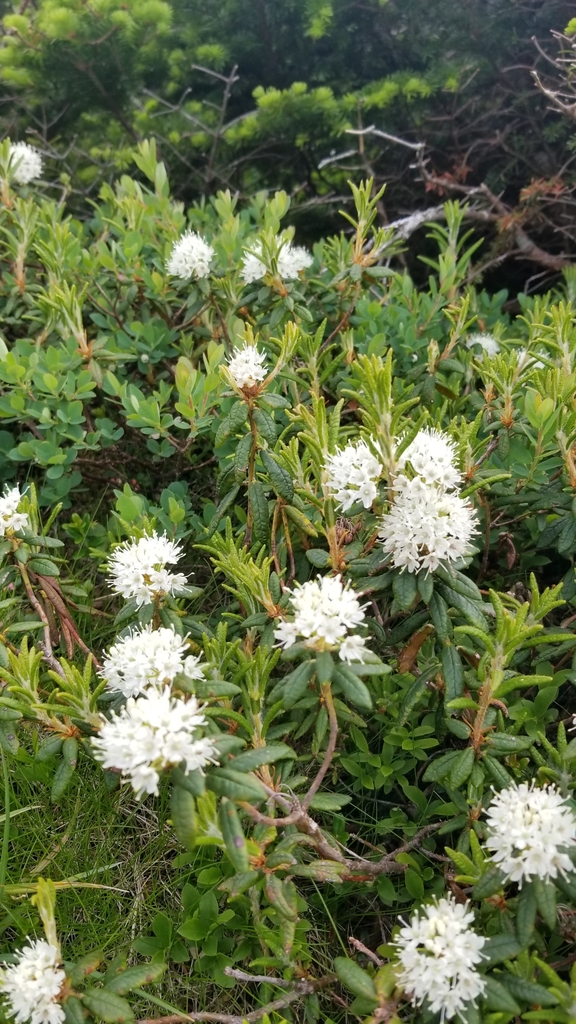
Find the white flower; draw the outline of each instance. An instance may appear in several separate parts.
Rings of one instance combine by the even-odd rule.
[[[185,656],[187,649],[186,641],[177,634],[173,628],[162,627],[153,631],[149,625],[139,630],[135,630],[119,640],[111,647],[103,662],[102,675],[107,681],[108,690],[121,692],[126,698],[136,696],[150,686],[162,686],[171,684],[177,674],[184,673],[190,678],[203,678],[203,671],[198,668],[199,658],[191,655]]]
[[[476,345],[480,346],[485,354],[490,357],[494,356],[500,352],[500,346],[497,340],[492,334],[476,332],[468,336],[466,343],[467,348],[469,349]]]
[[[289,280],[296,279],[300,272],[313,264],[313,257],[304,247],[298,246],[292,246],[291,243],[285,243],[279,254],[278,261],[278,270],[281,277],[285,280]]]
[[[229,359],[228,369],[238,388],[252,387],[256,386],[257,382],[262,380],[268,375],[264,365],[266,357],[264,353],[259,352],[256,346],[246,345],[241,349],[235,350],[235,354]]]
[[[166,569],[166,565],[176,563],[182,555],[182,548],[164,535],[153,534],[136,541],[128,541],[118,546],[109,558],[110,584],[112,590],[127,599],[134,598],[139,606],[150,603],[158,596],[173,594],[187,584],[187,577],[182,574],[175,574]]]
[[[105,768],[119,770],[130,782],[139,799],[146,793],[158,794],[159,773],[167,768],[184,762],[185,772],[203,768],[209,762],[216,763],[214,743],[209,737],[201,737],[197,731],[207,723],[195,698],[191,697],[186,701],[171,697],[168,687],[162,691],[152,688],[137,698],[130,697],[119,713],[112,713],[111,721],[102,717],[102,727],[98,736],[92,740],[95,756]]]
[[[210,262],[214,255],[214,249],[198,233],[188,230],[174,244],[169,258],[165,267],[170,275],[186,279],[193,277],[200,278],[207,277],[210,272]]]
[[[28,513],[19,513],[17,510],[21,497],[18,486],[6,490],[0,498],[0,537],[4,536],[9,529],[15,531],[30,527]]]
[[[0,970],[0,995],[6,1000],[8,1016],[14,1017],[17,1023],[30,1022],[34,1024],[61,1024],[65,1017],[64,1009],[58,1000],[66,975],[61,966],[60,951],[54,946],[43,940],[34,940],[20,951],[18,962]]]
[[[418,573],[422,568],[433,572],[443,563],[456,561],[468,554],[472,538],[477,529],[477,518],[475,510],[469,502],[435,484],[426,483],[418,477],[413,480],[399,475],[395,480],[395,499],[382,521],[379,535],[383,542],[384,550],[391,555],[395,567]]]
[[[356,502],[361,501],[365,509],[369,508],[377,495],[377,483],[383,468],[371,451],[365,441],[361,440],[355,444],[349,444],[343,450],[337,449],[336,453],[327,457],[325,467],[328,478],[328,485],[344,513]]]
[[[10,145],[10,172],[11,176],[18,184],[25,185],[41,176],[43,167],[43,163],[41,155],[37,149],[26,143],[16,143]]]
[[[278,274],[283,280],[291,280],[297,278],[300,272],[311,265],[313,261],[312,255],[302,247],[292,246],[290,242],[282,242],[277,260]],[[246,284],[263,278],[270,272],[262,260],[262,242],[257,242],[252,246],[253,252],[246,252],[242,264],[242,277]]]
[[[499,792],[493,799],[487,810],[488,837],[486,841],[487,848],[492,851],[492,859],[506,875],[508,880],[521,883],[525,880],[530,881],[532,876],[547,880],[574,870],[574,866],[567,852],[576,843],[576,818],[562,794],[552,785],[540,788],[523,783],[519,785],[514,784]]]
[[[475,968],[483,958],[481,950],[486,940],[470,927],[474,919],[473,913],[467,909],[468,905],[459,904],[451,897],[443,898],[415,913],[408,924],[402,927],[395,941],[400,967],[398,974],[399,983],[410,997],[413,1005],[421,1005],[426,999],[432,1012],[440,1012],[442,1021],[461,1013],[467,1003],[475,1001],[484,991],[485,981]]]
[[[290,593],[294,618],[292,622],[282,621],[275,630],[275,638],[283,648],[291,648],[299,636],[303,638],[306,646],[319,651],[338,647],[341,660],[362,662],[366,650],[364,638],[357,636],[348,636],[349,632],[363,623],[365,616],[363,609],[349,585],[343,586],[340,575],[333,577],[321,577],[297,586]]]
[[[427,428],[420,431],[398,459],[396,465],[398,472],[405,472],[408,462],[416,475],[422,478],[425,483],[438,484],[449,490],[457,486],[462,476],[454,465],[456,454],[456,446],[454,441],[446,434],[436,429]]]

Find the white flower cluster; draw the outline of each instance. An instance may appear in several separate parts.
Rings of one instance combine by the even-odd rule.
[[[455,447],[450,438],[436,430],[425,430],[420,432],[398,460],[397,467],[399,472],[394,481],[394,500],[389,511],[382,521],[380,532],[384,550],[392,556],[394,566],[414,573],[424,569],[433,572],[444,562],[457,561],[468,553],[472,537],[477,527],[477,517],[472,505],[454,492],[461,476],[454,465]],[[412,472],[408,475],[409,466]]]
[[[344,513],[356,503],[360,500],[365,508],[369,508],[377,495],[377,484],[383,468],[371,451],[365,441],[361,440],[355,444],[349,444],[343,450],[337,449],[336,453],[326,459],[325,467],[328,478],[328,485]]]
[[[313,261],[312,255],[303,247],[294,246],[289,242],[283,242],[278,255],[277,264],[279,276],[284,280],[292,280],[298,277],[299,273],[311,265]],[[254,251],[245,253],[242,265],[242,278],[247,284],[263,278],[269,273],[268,269],[262,261],[262,244],[258,242],[252,247]]]
[[[471,928],[475,915],[463,904],[457,904],[453,897],[441,899],[423,909],[422,915],[417,911],[408,924],[402,927],[395,941],[401,969],[397,972],[399,983],[411,998],[413,1005],[421,1005],[426,999],[432,1012],[440,1012],[442,1021],[461,1013],[467,1003],[475,1001],[484,991],[485,981],[475,968],[483,957],[481,951],[486,939]]]
[[[165,566],[177,562],[182,554],[182,548],[164,535],[154,534],[146,536],[137,541],[127,541],[117,547],[109,558],[110,585],[112,590],[127,599],[135,599],[139,607],[153,602],[157,596],[172,595],[187,584],[187,576],[170,572]]]
[[[174,243],[169,259],[166,264],[166,268],[169,274],[184,279],[188,279],[192,277],[201,278],[207,277],[210,271],[210,264],[215,252],[212,246],[205,241],[198,233],[188,230]]]
[[[13,180],[22,185],[28,184],[42,175],[43,163],[41,155],[36,148],[26,143],[15,143],[10,145],[10,173]]]
[[[16,531],[25,528],[29,527],[29,518],[27,513],[20,513],[17,511],[21,496],[18,486],[5,490],[5,494],[0,497],[0,537],[5,536],[8,530]]]
[[[434,428],[427,428],[420,431],[397,460],[397,471],[404,475],[409,464],[413,470],[415,475],[428,484],[437,484],[446,490],[450,490],[458,486],[461,476],[454,464],[456,456],[456,446],[454,442],[449,436]]]
[[[291,592],[291,604],[294,615],[293,621],[282,621],[275,631],[275,638],[283,648],[292,647],[302,636],[306,646],[320,651],[338,647],[340,658],[348,662],[362,661],[366,650],[365,641],[362,637],[348,632],[362,624],[365,617],[363,609],[349,585],[343,586],[340,575],[333,577],[321,577],[297,586]]]
[[[574,870],[574,866],[567,852],[576,842],[576,818],[562,794],[552,785],[540,788],[523,783],[512,785],[501,791],[494,797],[487,811],[488,837],[486,841],[487,848],[492,851],[492,859],[506,875],[508,880],[520,883],[530,880],[532,876],[547,880]]]
[[[265,354],[259,351],[256,346],[246,345],[241,349],[237,349],[228,364],[228,369],[234,381],[239,388],[252,387],[265,378],[267,373],[264,363],[266,358]]]
[[[61,966],[60,950],[44,940],[34,940],[20,951],[18,962],[0,970],[0,994],[7,1003],[6,1009],[8,1016],[15,1018],[17,1024],[61,1024],[65,1018],[64,1009],[58,1000],[66,975]]]
[[[149,625],[138,630],[133,631],[113,644],[103,661],[102,676],[106,679],[109,690],[122,693],[126,697],[138,696],[150,686],[163,687],[172,683],[177,674],[183,673],[190,679],[203,679],[203,672],[199,664],[201,658],[191,655],[186,656],[187,645],[184,639],[177,635],[173,628],[162,627],[153,631]]]
[[[477,344],[489,358],[500,353],[500,346],[496,338],[491,333],[485,333],[477,332],[468,336],[465,343],[469,350]]]
[[[160,774],[165,769],[184,762],[186,772],[205,767],[209,763],[216,763],[214,741],[197,733],[207,722],[195,698],[191,697],[186,701],[171,697],[170,691],[151,688],[137,698],[129,698],[119,713],[112,713],[111,720],[104,719],[100,733],[92,741],[95,756],[105,768],[118,770],[129,780],[139,800],[145,794],[157,794]]]

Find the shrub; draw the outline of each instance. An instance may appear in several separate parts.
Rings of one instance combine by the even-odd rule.
[[[280,225],[289,203],[283,192],[242,208],[225,192],[186,214],[170,199],[167,175],[151,144],[142,144],[134,157],[151,188],[126,177],[103,191],[87,224],[66,217],[64,206],[38,197],[6,141],[0,154],[5,252],[1,295],[4,338],[0,362],[4,495],[1,500],[0,744],[4,775],[4,841],[0,864],[7,965],[0,980],[4,1012],[27,1019],[122,1021],[160,1011],[204,1020],[365,1018],[369,1021],[462,1016],[468,1021],[571,1020],[574,995],[567,975],[575,895],[574,741],[569,739],[574,662],[576,430],[574,314],[563,293],[517,300],[521,315],[513,320],[505,292],[490,296],[464,284],[475,246],[460,231],[464,210],[446,203],[446,226],[430,228],[438,250],[425,291],[397,269],[394,233],[374,227],[377,196],[368,181],[353,190],[356,212],[349,231],[304,251]],[[127,883],[138,895],[127,924],[122,901]],[[47,940],[24,939],[38,930],[38,913]]]

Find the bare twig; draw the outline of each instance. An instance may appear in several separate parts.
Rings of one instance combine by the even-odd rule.
[[[139,1020],[136,1024],[177,1024],[181,1021],[202,1022],[215,1022],[215,1024],[251,1024],[276,1011],[281,1010],[296,1001],[325,989],[336,981],[335,975],[328,975],[320,979],[298,980],[292,983],[292,988],[279,998],[247,1014],[242,1015],[206,1012],[198,1012],[175,1014],[152,1018],[146,1018]],[[246,976],[246,980],[256,981],[263,980],[274,983],[275,979],[266,978],[262,980],[255,977]],[[235,977],[230,968],[225,968],[225,972]]]

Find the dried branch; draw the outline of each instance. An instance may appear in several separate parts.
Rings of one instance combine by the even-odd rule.
[[[249,1024],[261,1020],[264,1016],[283,1009],[296,1001],[321,991],[336,982],[336,975],[327,975],[319,979],[298,980],[293,982],[289,991],[279,998],[247,1014],[242,1015],[206,1012],[197,1012],[176,1014],[152,1018],[146,1018],[139,1020],[136,1024],[178,1024],[182,1021],[201,1022],[215,1022],[219,1024]],[[282,980],[265,977],[244,975],[240,980],[252,981],[257,983],[264,981],[274,984]],[[233,977],[244,972],[236,972],[230,968],[224,968],[225,972]]]

